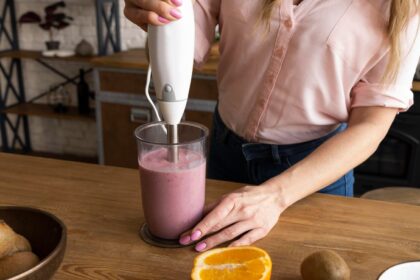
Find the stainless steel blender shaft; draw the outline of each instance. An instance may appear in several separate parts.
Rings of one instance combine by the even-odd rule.
[[[168,143],[172,145],[168,149],[168,161],[176,163],[178,162],[179,156],[178,146],[176,145],[178,142],[178,126],[176,125],[168,125],[168,135],[167,133],[168,139]]]

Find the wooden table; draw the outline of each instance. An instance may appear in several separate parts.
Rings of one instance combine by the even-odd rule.
[[[62,266],[54,279],[149,279],[188,279],[195,254],[191,248],[177,249],[162,249],[147,245],[138,236],[139,227],[144,221],[141,209],[139,180],[137,170],[85,164],[5,154],[0,154],[0,203],[4,205],[22,205],[42,208],[55,214],[62,219],[68,228],[68,243],[66,255]],[[268,237],[256,244],[269,252],[273,261],[273,279],[299,280],[299,267],[303,258],[314,251],[327,248],[335,250],[347,261],[352,270],[352,279],[359,280],[375,279],[381,271],[394,264],[405,261],[420,259],[420,207],[359,199],[352,199],[316,194],[289,208],[282,216],[278,224]],[[211,200],[241,185],[225,182],[207,181],[207,198]]]

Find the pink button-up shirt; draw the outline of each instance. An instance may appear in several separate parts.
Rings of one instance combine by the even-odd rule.
[[[348,120],[351,108],[365,106],[382,106],[399,108],[404,111],[412,105],[413,95],[410,90],[414,74],[420,54],[420,41],[417,36],[418,16],[412,19],[408,29],[401,40],[403,61],[396,80],[392,85],[384,85],[381,80],[387,64],[389,49],[386,32],[389,0],[304,0],[296,7],[291,0],[283,0],[281,5],[274,9],[268,33],[256,22],[260,13],[262,0],[195,0],[197,46],[195,60],[198,67],[205,62],[214,38],[215,25],[219,24],[221,33],[220,46],[221,53],[218,74],[219,100],[219,112],[226,125],[237,134],[251,141],[275,144],[285,144],[298,143],[318,138],[334,130],[338,124]]]

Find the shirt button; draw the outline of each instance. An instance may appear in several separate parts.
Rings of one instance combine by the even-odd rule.
[[[284,25],[289,29],[293,27],[293,22],[289,17],[286,21],[285,19]]]

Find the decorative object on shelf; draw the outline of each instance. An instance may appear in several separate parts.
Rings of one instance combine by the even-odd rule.
[[[55,90],[51,90],[49,94],[48,95],[48,104],[53,108],[55,112],[60,113],[66,113],[68,110],[71,100],[69,92],[68,92],[64,86],[62,86]]]
[[[46,57],[59,57],[63,58],[67,57],[71,57],[75,55],[75,53],[74,51],[66,50],[47,50],[42,52],[42,55]]]
[[[73,18],[61,12],[57,12],[57,8],[65,8],[66,4],[63,0],[58,2],[50,5],[45,8],[45,17],[43,22],[41,18],[37,13],[31,11],[24,14],[20,17],[19,22],[20,24],[26,23],[37,24],[44,30],[49,32],[50,40],[46,42],[47,50],[55,50],[59,49],[60,43],[54,39],[54,29],[58,31],[63,29],[69,26],[71,21],[73,21]]]
[[[90,112],[89,102],[91,94],[89,86],[85,79],[85,71],[82,69],[80,69],[80,73],[79,82],[77,86],[78,104],[78,110],[80,114],[89,114]]]
[[[93,47],[87,40],[83,39],[76,47],[75,51],[77,55],[84,56],[93,56],[94,54],[94,49]]]

